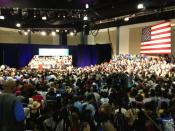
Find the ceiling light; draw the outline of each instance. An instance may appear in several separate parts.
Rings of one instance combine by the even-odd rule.
[[[125,17],[124,20],[125,21],[129,21],[129,17]]]
[[[56,32],[59,32],[59,29],[56,29]]]
[[[86,8],[87,10],[89,8],[89,4],[87,2],[85,6]]]
[[[51,32],[52,36],[55,36],[57,34],[55,33],[57,32],[53,31]]]
[[[36,18],[36,15],[34,15],[34,18]]]
[[[88,19],[87,15],[86,14],[83,18],[84,21],[87,21]]]
[[[30,32],[32,30],[28,29],[27,32]]]
[[[48,17],[44,16],[43,15],[42,20],[47,20],[47,18]]]
[[[27,36],[28,34],[27,30],[26,32],[25,30],[24,35]]]
[[[64,31],[67,32],[67,30]]]
[[[6,18],[2,15],[0,15],[0,19],[3,20]]]
[[[64,18],[67,16],[63,15],[63,19]]]
[[[46,34],[45,30],[44,32],[43,30],[41,33],[42,36],[45,36]]]
[[[74,32],[71,31],[70,34],[72,37],[74,34]]]
[[[16,27],[21,27],[21,25],[22,24],[18,23],[17,22]]]
[[[139,3],[137,6],[138,9],[143,9],[144,7],[143,3]]]

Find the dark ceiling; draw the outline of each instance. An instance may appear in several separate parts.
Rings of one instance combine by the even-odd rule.
[[[113,26],[117,26],[136,23],[156,20],[173,18],[175,15],[175,0],[0,0],[1,14],[5,16],[5,20],[0,20],[0,27],[8,27],[15,28],[16,21],[22,23],[22,28],[74,28],[79,31],[83,30],[86,24],[89,28],[93,29],[109,27]],[[143,2],[146,8],[143,10],[137,10],[137,3]],[[130,21],[126,22],[120,19],[128,15],[133,17]],[[83,16],[87,14],[89,18],[88,22],[83,20]],[[85,5],[87,2],[89,5],[89,9],[85,9]],[[42,16],[47,16],[47,20],[41,20]]]

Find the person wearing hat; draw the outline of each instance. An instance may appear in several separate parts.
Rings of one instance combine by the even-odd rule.
[[[3,91],[1,95],[0,93],[0,131],[24,131],[24,118],[25,120],[24,110],[22,104],[13,93],[15,92],[15,90],[16,82],[12,79],[8,79],[4,82],[3,87]]]
[[[36,101],[33,101],[33,102],[30,108],[31,108],[31,113],[32,113],[36,114],[39,110],[40,106],[40,103]]]

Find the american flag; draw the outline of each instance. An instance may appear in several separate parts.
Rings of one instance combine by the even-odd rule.
[[[143,54],[170,54],[171,52],[171,25],[169,21],[164,21],[164,22],[157,24],[153,26],[143,28],[142,31],[141,46],[140,53]]]

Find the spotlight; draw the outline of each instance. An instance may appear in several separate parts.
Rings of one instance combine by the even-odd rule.
[[[6,18],[2,15],[0,15],[0,19],[3,20]]]
[[[35,18],[36,18],[36,15],[32,16]]]
[[[51,32],[52,36],[55,36],[57,34],[55,33],[57,32],[53,31]]]
[[[27,36],[28,34],[27,30],[26,32],[25,30],[24,35]]]
[[[87,15],[86,14],[83,18],[84,21],[87,21],[88,19]]]
[[[64,31],[67,32],[67,30]]]
[[[137,6],[138,9],[143,9],[144,7],[143,3],[139,3]]]
[[[74,32],[71,31],[70,34],[72,37],[74,34]]]
[[[42,20],[47,20],[47,18],[48,17],[44,16],[43,15]]]
[[[56,29],[56,32],[59,32],[59,29]]]
[[[21,27],[21,25],[22,24],[18,23],[17,22],[16,27],[20,28],[18,27]]]
[[[2,14],[0,9],[0,19],[2,20],[6,19],[5,18]]]
[[[32,30],[28,29],[27,32],[30,32]]]
[[[87,2],[85,6],[86,8],[87,10],[89,8],[89,4]]]
[[[41,34],[42,36],[46,36],[46,32],[44,31],[42,31]]]
[[[125,21],[129,21],[129,17],[125,17],[124,20]]]

